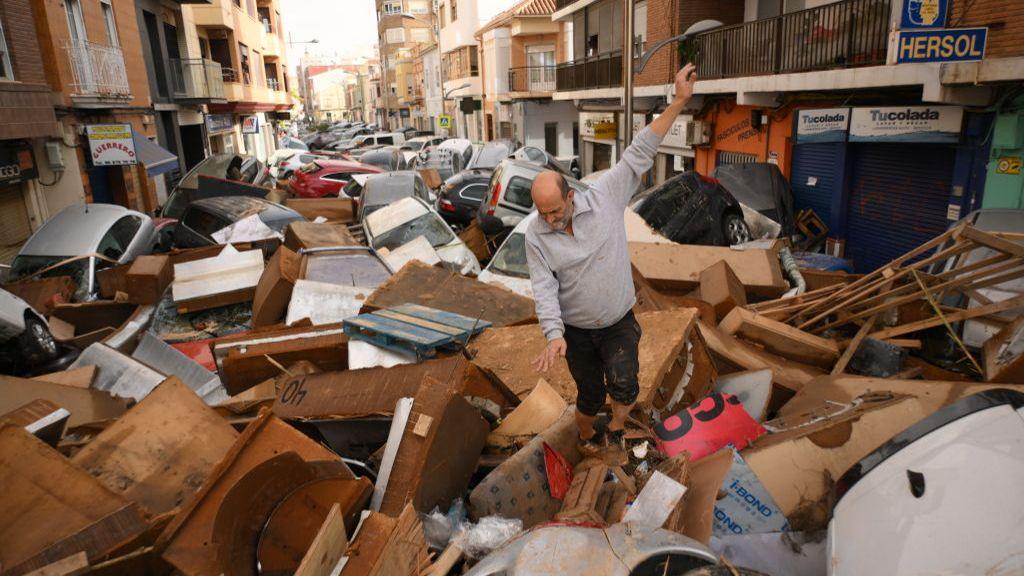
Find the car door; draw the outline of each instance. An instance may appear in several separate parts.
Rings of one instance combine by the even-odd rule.
[[[498,202],[498,207],[505,210],[503,215],[502,210],[497,210],[495,215],[504,219],[510,211],[515,217],[524,216],[530,213],[534,207],[531,194],[532,180],[522,176],[514,175],[509,179],[507,184],[504,188]],[[510,224],[506,221],[506,225]]]

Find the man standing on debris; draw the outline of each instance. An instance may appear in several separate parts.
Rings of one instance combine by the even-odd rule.
[[[642,175],[651,169],[660,143],[692,95],[696,77],[695,66],[689,63],[675,76],[675,99],[651,125],[640,132],[619,162],[587,190],[574,192],[560,173],[548,170],[535,177],[531,192],[539,216],[526,230],[526,252],[539,321],[548,343],[546,350],[532,363],[537,370],[545,373],[559,357],[565,357],[577,387],[576,417],[582,451],[595,452],[607,444],[625,449],[624,423],[638,396],[638,345],[642,331],[632,312],[635,296],[623,214],[634,192],[639,188]],[[611,396],[612,414],[606,433],[595,430],[594,421],[605,402],[606,394]]]

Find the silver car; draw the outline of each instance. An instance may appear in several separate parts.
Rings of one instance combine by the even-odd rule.
[[[501,162],[493,172],[489,186],[489,193],[478,209],[477,219],[483,230],[490,235],[497,234],[514,227],[527,215],[535,210],[531,194],[532,182],[537,175],[550,168],[531,162],[522,160],[506,159]],[[586,185],[570,177],[565,178],[571,188],[578,191],[585,190]]]
[[[364,218],[363,223],[367,244],[376,250],[394,250],[422,236],[429,242],[436,252],[439,259],[462,274],[479,274],[481,269],[479,262],[473,253],[430,206],[427,202],[417,197],[406,197],[370,214]]]
[[[84,204],[69,206],[47,221],[29,239],[12,262],[10,280],[38,277],[70,276],[77,284],[75,301],[93,300],[98,290],[95,275],[97,270],[132,261],[138,256],[151,253],[157,241],[157,232],[152,219],[145,214],[112,204]]]
[[[49,330],[46,319],[19,297],[0,288],[0,365],[19,361],[26,366],[36,366],[57,357],[58,347]]]

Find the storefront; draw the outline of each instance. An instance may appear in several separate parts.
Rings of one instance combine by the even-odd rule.
[[[680,115],[673,123],[669,131],[662,141],[655,159],[653,184],[659,184],[681,173],[694,170],[696,153],[688,141],[688,132],[691,139],[695,128],[693,118],[689,115]],[[645,114],[634,114],[633,121],[633,130],[634,138],[641,129],[648,124]],[[651,121],[661,115],[654,114]]]
[[[7,262],[15,255],[20,245],[26,241],[32,232],[31,212],[28,202],[30,181],[39,177],[31,147],[27,142],[17,141],[0,141],[0,261]]]
[[[719,101],[699,120],[708,126],[707,143],[698,138],[690,144],[696,147],[694,167],[702,174],[710,175],[718,165],[747,162],[765,162],[777,164],[784,175],[789,177],[792,128],[791,112],[786,108],[776,110],[736,104],[732,101]]]
[[[236,152],[234,119],[232,114],[206,114],[206,124],[211,152],[215,154]]]
[[[579,125],[580,137],[583,143],[580,164],[582,172],[584,176],[600,170],[607,170],[618,161],[618,112],[579,112]]]

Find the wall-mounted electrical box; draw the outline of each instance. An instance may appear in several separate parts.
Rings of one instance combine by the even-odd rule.
[[[65,171],[65,164],[61,143],[57,141],[49,141],[45,143],[45,148],[49,169],[54,172]]]

